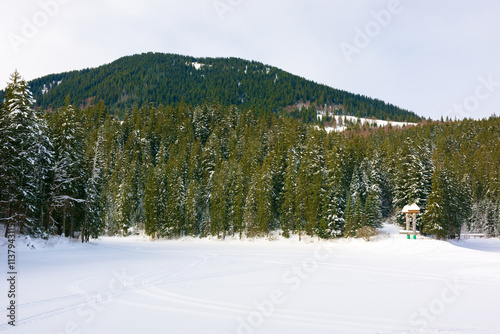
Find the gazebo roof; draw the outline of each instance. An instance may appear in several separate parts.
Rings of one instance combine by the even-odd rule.
[[[413,205],[407,205],[403,208],[402,213],[418,213],[420,212],[420,208],[415,204],[411,204]]]

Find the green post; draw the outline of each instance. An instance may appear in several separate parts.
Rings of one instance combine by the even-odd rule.
[[[413,235],[413,239],[416,239],[416,235]]]
[[[410,235],[408,233],[407,235],[407,239],[410,239]]]

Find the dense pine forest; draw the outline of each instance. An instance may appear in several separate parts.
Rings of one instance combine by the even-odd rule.
[[[493,116],[488,119],[441,122],[422,121],[416,126],[399,129],[356,124],[342,133],[330,133],[287,114],[257,112],[248,105],[221,105],[204,95],[194,98],[178,95],[178,102],[165,105],[147,104],[146,99],[129,107],[126,103],[121,116],[104,100],[82,108],[75,106],[84,96],[66,95],[63,107],[57,108],[42,99],[39,105],[51,110],[36,109],[28,84],[15,71],[5,91],[0,120],[0,218],[4,224],[18,225],[22,232],[44,237],[53,234],[80,235],[83,241],[103,235],[120,235],[143,229],[152,237],[209,236],[263,236],[279,230],[283,236],[308,235],[326,238],[361,236],[380,226],[385,219],[402,222],[401,208],[415,202],[421,209],[417,226],[422,232],[442,238],[455,237],[463,229],[500,236],[500,118]],[[270,103],[270,109],[279,103],[271,97],[258,103]]]
[[[219,101],[223,106],[235,105],[242,109],[250,109],[258,113],[278,113],[302,103],[312,104],[319,108],[330,106],[335,108],[337,113],[362,117],[372,117],[396,121],[418,122],[421,118],[414,113],[376,99],[350,93],[313,82],[268,65],[257,62],[233,58],[197,58],[171,54],[150,53],[124,57],[112,63],[95,68],[46,76],[29,82],[36,101],[36,107],[45,110],[56,110],[65,105],[65,99],[69,95],[71,104],[83,108],[102,100],[112,113],[122,117],[128,109],[146,107],[154,102],[155,106],[164,105],[179,106],[183,101],[190,105],[201,105],[209,101]],[[315,121],[314,115],[308,120]]]

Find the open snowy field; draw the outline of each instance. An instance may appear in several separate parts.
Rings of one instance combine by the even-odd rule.
[[[391,225],[385,227],[384,234],[368,243],[361,240],[340,240],[332,242],[319,242],[315,239],[269,241],[265,240],[225,241],[191,239],[151,242],[141,238],[103,238],[85,245],[63,242],[43,247],[38,243],[35,251],[22,246],[22,239],[17,242],[17,324],[15,329],[7,324],[6,310],[8,286],[2,278],[2,318],[0,330],[9,333],[71,334],[76,333],[246,333],[500,333],[500,241],[475,239],[452,243],[427,239],[408,240]],[[7,268],[6,243],[2,241],[1,268]]]

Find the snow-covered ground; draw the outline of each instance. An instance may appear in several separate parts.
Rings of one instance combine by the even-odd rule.
[[[367,123],[370,125],[376,125],[379,127],[384,127],[390,124],[390,125],[394,127],[415,126],[417,123],[401,122],[390,121],[380,120],[374,119],[360,118],[353,116],[344,116],[336,115],[334,116],[337,126],[335,127],[325,127],[325,131],[330,132],[335,131],[340,132],[345,131],[348,127],[349,124],[355,124],[359,121],[361,126]],[[318,114],[318,117],[323,117],[323,114]]]
[[[368,243],[362,240],[340,240],[329,242],[306,238],[300,242],[296,239],[228,241],[185,239],[174,241],[150,241],[141,237],[121,238],[103,238],[85,245],[54,238],[48,245],[33,240],[34,250],[22,245],[26,241],[20,238],[17,244],[17,324],[15,328],[8,325],[4,306],[0,330],[9,333],[219,333],[493,333],[499,333],[500,291],[500,241],[496,239],[472,239],[467,241],[449,242],[427,239],[407,240],[394,226],[386,225],[381,235]],[[2,238],[0,267],[7,268],[6,243]],[[7,305],[7,286],[2,282],[2,304]]]

